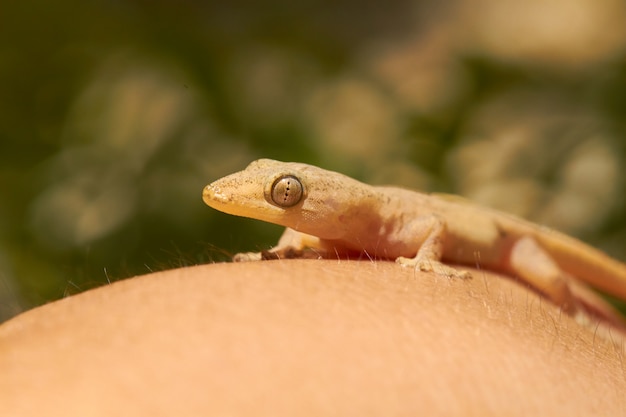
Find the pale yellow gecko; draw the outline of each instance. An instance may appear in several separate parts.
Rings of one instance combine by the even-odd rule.
[[[218,180],[206,186],[203,191],[203,201],[212,208],[231,214],[266,221],[287,227],[277,246],[266,252],[237,254],[233,260],[239,261],[308,256],[335,257],[361,255],[371,259],[395,259],[399,264],[454,277],[469,278],[469,273],[441,263],[463,264],[504,273],[522,280],[572,314],[585,310],[616,323],[621,321],[613,309],[585,286],[583,282],[626,300],[626,265],[575,239],[553,230],[498,211],[463,201],[392,187],[370,186],[342,174],[301,163],[287,163],[261,158],[251,163],[246,169]]]

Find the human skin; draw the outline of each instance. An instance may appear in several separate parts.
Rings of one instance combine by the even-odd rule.
[[[284,260],[233,264],[215,264],[165,271],[128,279],[39,307],[0,325],[0,416],[74,416],[269,415],[273,416],[340,415],[505,415],[509,416],[546,415],[626,415],[626,361],[623,335],[615,330],[578,323],[535,294],[511,280],[485,271],[472,271],[473,279],[453,279],[400,266],[392,262],[317,260]]]

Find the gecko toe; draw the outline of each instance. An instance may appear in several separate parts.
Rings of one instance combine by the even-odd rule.
[[[434,272],[434,273],[452,278],[467,279],[473,278],[470,272],[458,269],[444,264],[438,261],[430,259],[409,258],[399,257],[395,259],[397,263],[404,267],[410,267],[415,268],[423,272]]]
[[[251,252],[247,252],[243,253],[240,253],[236,254],[232,257],[233,262],[241,262],[258,261],[263,259],[261,253]]]

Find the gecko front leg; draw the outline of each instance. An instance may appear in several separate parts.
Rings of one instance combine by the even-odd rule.
[[[238,253],[233,258],[233,262],[240,262],[279,259],[308,258],[316,258],[325,257],[326,251],[319,238],[308,234],[302,233],[290,228],[286,228],[275,247],[267,251]]]
[[[412,222],[407,229],[406,232],[411,234],[414,241],[421,243],[415,257],[411,258],[403,257],[396,258],[396,262],[403,266],[413,267],[425,272],[432,272],[450,277],[466,279],[471,278],[471,274],[466,271],[462,271],[450,266],[441,263],[446,235],[446,223],[438,216],[433,214],[429,216],[419,218]]]

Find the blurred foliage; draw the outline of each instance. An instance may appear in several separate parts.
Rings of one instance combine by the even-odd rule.
[[[277,0],[220,2],[95,0],[84,2],[61,0],[54,2],[32,1],[3,4],[0,26],[0,320],[27,308],[112,281],[151,271],[228,259],[233,252],[270,247],[282,232],[279,227],[217,213],[201,203],[202,186],[261,157],[313,163],[375,183],[391,183],[423,189],[458,193],[576,235],[624,261],[626,257],[625,149],[626,123],[626,4],[619,0],[591,1],[392,1],[289,2]]]

